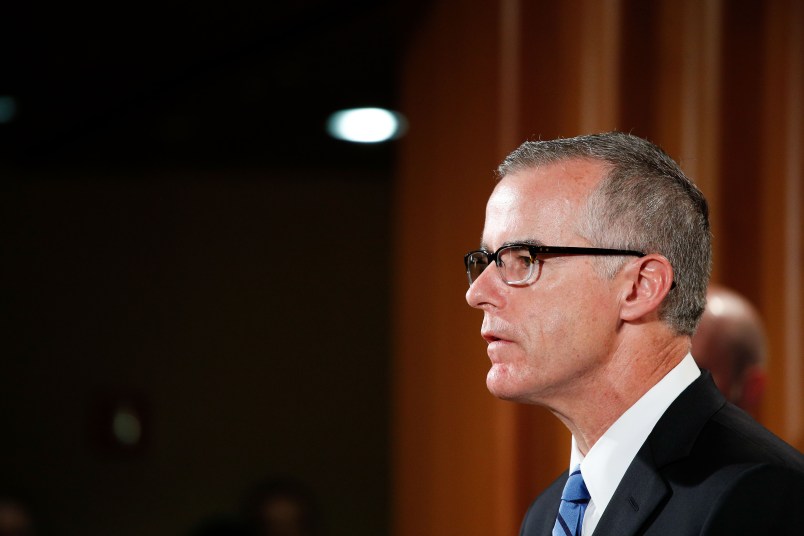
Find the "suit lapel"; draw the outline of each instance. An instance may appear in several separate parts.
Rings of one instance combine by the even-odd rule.
[[[543,492],[531,506],[528,511],[523,522],[520,533],[521,536],[551,536],[553,527],[559,507],[561,495],[569,473],[565,471]]]
[[[635,534],[654,511],[670,493],[670,489],[656,469],[650,450],[647,444],[642,447],[627,471],[615,492],[595,530],[595,534],[602,535],[615,534],[619,536],[629,536]]]

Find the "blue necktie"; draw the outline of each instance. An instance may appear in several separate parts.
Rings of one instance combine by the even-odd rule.
[[[563,491],[556,521],[552,532],[552,536],[580,536],[583,517],[587,506],[590,499],[590,495],[585,484],[580,469],[578,465],[571,473],[566,483]]]

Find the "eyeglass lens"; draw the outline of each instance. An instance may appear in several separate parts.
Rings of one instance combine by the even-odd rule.
[[[488,254],[482,251],[476,251],[467,255],[466,260],[467,275],[469,280],[470,285],[477,279],[488,266],[490,262]]]
[[[531,277],[536,262],[531,255],[529,249],[522,246],[510,246],[498,250],[496,260],[499,269],[504,280],[509,284],[523,283]],[[483,251],[476,251],[467,255],[466,262],[468,279],[471,285],[490,264],[490,254]]]

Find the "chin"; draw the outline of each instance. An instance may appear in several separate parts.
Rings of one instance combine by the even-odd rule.
[[[491,394],[500,399],[510,401],[523,401],[523,394],[521,388],[510,381],[511,379],[501,374],[492,367],[487,376],[486,383],[487,388]]]

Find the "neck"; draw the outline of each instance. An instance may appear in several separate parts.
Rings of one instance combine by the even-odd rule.
[[[682,361],[689,350],[689,336],[674,336],[654,344],[644,344],[634,347],[624,344],[618,347],[616,353],[591,377],[579,382],[577,390],[548,405],[549,409],[564,423],[573,435],[580,451],[585,455],[613,423],[669,372]]]

